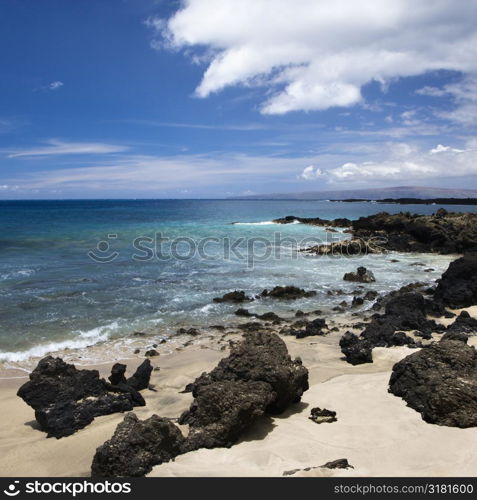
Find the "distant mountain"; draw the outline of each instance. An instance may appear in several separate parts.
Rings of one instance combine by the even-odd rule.
[[[415,186],[401,186],[397,187],[378,188],[370,189],[342,190],[311,191],[296,193],[280,193],[240,196],[234,197],[229,199],[291,200],[328,200],[361,199],[378,200],[388,198],[418,198],[422,199],[435,198],[477,198],[477,190],[440,188]]]

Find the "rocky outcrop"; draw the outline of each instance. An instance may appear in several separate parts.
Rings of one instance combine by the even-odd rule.
[[[427,422],[436,424],[463,428],[477,426],[477,351],[463,342],[454,340],[444,340],[424,348],[400,361],[394,366],[389,385],[389,391],[395,395],[403,398],[410,407],[421,413],[423,419]]]
[[[339,459],[332,461],[326,463],[321,466],[321,468],[336,469],[343,469],[354,468],[353,466],[349,464],[348,460],[345,458],[341,459]]]
[[[368,341],[364,339],[361,339],[356,335],[351,332],[347,331],[341,338],[339,343],[341,350],[345,357],[347,362],[354,365],[373,362],[372,355],[372,351],[373,345]]]
[[[233,346],[229,356],[221,360],[217,366],[209,373],[205,373],[198,377],[191,386],[194,397],[198,392],[199,387],[222,381],[241,381],[266,382],[275,395],[272,401],[266,408],[267,412],[274,413],[281,413],[291,404],[299,401],[304,391],[308,390],[308,371],[302,364],[300,359],[292,360],[289,355],[286,345],[280,337],[273,333],[260,331],[256,333],[245,333],[242,341]]]
[[[364,329],[359,337],[348,332],[343,336],[340,342],[340,347],[348,362],[352,364],[358,364],[372,362],[372,348],[377,347],[407,346],[416,348],[419,344],[405,331],[413,331],[418,336],[428,339],[432,338],[432,333],[445,331],[445,327],[428,318],[430,314],[442,315],[444,310],[418,292],[406,292],[404,293],[394,293],[381,302],[385,303],[383,315],[376,314]]]
[[[363,283],[370,283],[376,281],[375,277],[373,273],[362,266],[358,267],[356,272],[348,272],[343,276],[343,280],[347,281]]]
[[[238,303],[254,300],[246,295],[244,291],[233,291],[223,295],[222,297],[217,297],[213,299],[214,302],[219,303],[227,302]]]
[[[464,255],[464,256],[452,262],[449,267],[443,274],[439,282],[434,295],[435,300],[447,306],[454,308],[459,308],[468,307],[477,304],[477,253]]]
[[[383,247],[380,246],[381,238],[353,238],[351,239],[339,241],[328,244],[323,244],[317,245],[303,249],[303,252],[317,255],[334,256],[338,257],[343,256],[349,256],[375,254],[380,254],[386,251]]]
[[[351,226],[352,221],[346,218],[340,218],[332,220],[322,219],[318,217],[316,218],[307,218],[292,216],[286,216],[286,217],[273,220],[274,223],[281,224],[297,223],[297,222],[305,224],[317,226],[334,227],[341,227],[346,228]]]
[[[301,298],[306,298],[311,297],[316,295],[316,291],[307,291],[294,286],[276,286],[270,291],[266,289],[261,292],[260,296],[263,297],[278,299],[287,300],[295,300]]]
[[[146,421],[140,422],[135,415],[128,415],[110,440],[98,448],[93,461],[92,472],[93,476],[140,476],[150,471],[153,466],[173,458],[179,454],[202,448],[231,447],[239,438],[241,433],[265,413],[281,413],[291,404],[299,401],[303,392],[308,389],[308,372],[299,359],[293,361],[289,356],[285,343],[275,334],[261,331],[256,333],[246,333],[242,341],[232,346],[229,356],[221,360],[216,368],[209,373],[204,373],[188,386],[184,392],[192,391],[194,399],[189,409],[180,416],[179,423],[189,425],[189,434],[185,439],[178,428],[169,421],[155,415]]]
[[[254,317],[260,320],[264,321],[268,321],[276,324],[280,323],[285,320],[273,312],[267,312],[262,314],[252,313],[248,310],[243,308],[239,308],[233,313],[236,315],[242,317]]]
[[[325,423],[331,423],[337,421],[336,412],[325,408],[323,409],[317,407],[312,409],[310,414],[309,419],[318,424]]]
[[[467,311],[461,311],[461,312],[454,322],[448,326],[446,332],[441,340],[445,338],[454,338],[467,341],[468,335],[477,335],[477,319],[473,318]]]
[[[149,387],[150,378],[153,368],[149,359],[145,359],[139,366],[134,374],[128,379],[127,378],[126,384],[131,387],[137,391],[140,391]]]
[[[134,413],[129,413],[117,427],[111,439],[107,441],[96,450],[91,469],[91,476],[96,477],[140,477],[151,471],[152,467],[173,459],[183,451],[184,438],[178,427],[168,420],[154,415],[142,422]]]
[[[242,432],[249,427],[260,417],[265,413],[267,407],[273,402],[275,395],[268,383],[256,381],[226,380],[198,386],[194,389],[194,401],[189,410],[184,413],[179,420],[179,424],[189,424],[189,434],[185,445],[188,452],[200,448],[230,447],[236,442]]]
[[[147,364],[143,364],[133,376],[134,381],[130,386],[128,381],[124,380],[124,365],[116,365],[110,378],[116,383],[111,384],[100,378],[98,370],[77,370],[74,365],[65,363],[62,359],[49,356],[40,361],[37,366],[30,375],[30,380],[21,386],[17,394],[29,405],[35,410],[35,417],[42,430],[47,432],[47,437],[54,437],[58,438],[70,435],[92,422],[96,416],[132,410],[134,406],[144,406],[146,402],[135,387],[142,387],[149,382],[146,371],[150,376],[150,371]]]
[[[303,320],[304,327],[300,329],[291,328],[289,333],[294,336],[298,339],[307,337],[312,336],[325,335],[327,332],[324,331],[324,329],[329,329],[324,319],[320,318],[317,318],[311,321]]]
[[[321,245],[305,250],[317,254],[348,255],[354,255],[387,251],[416,252],[433,252],[445,254],[470,252],[477,251],[477,214],[469,213],[447,213],[440,212],[434,215],[418,215],[407,212],[402,212],[398,214],[390,214],[385,211],[368,217],[362,217],[351,222],[351,229],[352,239],[344,242],[336,242],[329,245]]]

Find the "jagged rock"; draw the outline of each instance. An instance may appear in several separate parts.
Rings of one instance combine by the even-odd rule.
[[[351,222],[352,229],[345,232],[351,232],[353,239],[333,243],[329,245],[319,245],[303,251],[326,255],[357,255],[390,251],[407,252],[438,252],[443,254],[462,253],[468,251],[477,251],[477,215],[472,213],[437,213],[433,215],[419,215],[408,213],[390,214],[385,212],[381,212],[367,217],[362,217]],[[314,223],[301,219],[303,223]],[[326,227],[335,225],[327,223]]]
[[[349,463],[347,459],[343,458],[345,459],[339,459],[332,461],[328,462],[321,466],[319,467],[333,469],[339,468],[341,469],[354,468]]]
[[[364,300],[362,297],[354,296],[352,302],[351,307],[353,308],[358,307],[364,304]]]
[[[311,297],[316,295],[316,291],[306,291],[297,287],[293,286],[276,286],[270,291],[266,289],[261,292],[260,297],[268,297],[277,299],[290,300],[294,300],[300,298],[306,298]]]
[[[139,420],[134,413],[129,413],[117,427],[111,439],[107,441],[97,449],[92,464],[91,473],[92,477],[140,477],[151,471],[152,467],[173,459],[183,451],[184,438],[178,427],[168,420],[154,415],[143,421]]]
[[[98,370],[77,370],[74,365],[68,364],[59,358],[48,356],[41,360],[30,375],[30,380],[21,386],[17,394],[29,405],[35,410],[35,417],[42,430],[48,433],[47,437],[62,437],[70,435],[92,422],[96,416],[131,410],[135,406],[144,406],[145,402],[141,394],[132,387],[122,382],[117,385],[113,385],[100,378]]]
[[[300,222],[300,223],[318,226],[341,227],[351,227],[352,221],[346,218],[340,218],[332,220],[322,219],[318,217],[316,218],[307,218],[292,216],[286,216],[286,217],[273,220],[273,222],[280,224],[286,224]]]
[[[378,292],[377,292],[373,290],[368,290],[370,291],[367,291],[364,297],[364,300],[367,301],[371,301],[375,300],[378,296]]]
[[[322,244],[307,248],[302,251],[318,255],[341,256],[351,256],[358,255],[379,254],[385,252],[385,250],[379,246],[379,240],[375,240],[359,238],[352,238],[354,239],[340,241],[329,244]]]
[[[302,366],[300,359],[291,360],[285,344],[276,334],[261,332],[254,334],[248,333],[240,343],[232,345],[230,355],[220,361],[215,369],[198,377],[193,384],[189,384],[185,392],[192,390],[194,400],[188,411],[184,412],[178,422],[189,425],[189,433],[186,439],[170,421],[154,416],[141,423],[135,415],[129,416],[117,428],[113,438],[97,449],[92,468],[93,476],[139,476],[148,472],[152,466],[173,458],[179,454],[205,447],[230,446],[239,438],[240,433],[266,412],[276,413],[284,410],[291,404],[299,401],[303,392],[308,389],[308,370]]]
[[[283,319],[273,312],[268,312],[260,315],[258,314],[255,316],[259,319],[265,321],[271,321],[277,323],[279,323],[283,321]]]
[[[459,333],[464,334],[473,335],[477,334],[477,319],[470,316],[470,314],[466,311],[461,311],[461,312],[454,322],[447,327],[447,333]]]
[[[279,336],[273,333],[260,331],[256,333],[245,333],[242,341],[232,346],[229,356],[221,360],[216,367],[209,374],[205,373],[198,377],[192,385],[194,397],[199,387],[218,381],[253,381],[268,382],[276,396],[266,409],[269,413],[281,413],[291,404],[299,401],[304,391],[308,390],[308,371],[302,364],[299,358],[293,361],[289,355],[285,344]]]
[[[127,379],[126,384],[138,391],[148,388],[150,380],[151,373],[153,368],[149,359],[146,359],[139,365],[135,373],[131,377]]]
[[[372,271],[368,271],[366,268],[361,266],[357,270],[356,272],[349,272],[344,275],[343,280],[348,281],[356,282],[367,283],[375,282],[376,280]]]
[[[385,235],[381,245],[386,250],[410,252],[437,252],[445,254],[460,253],[477,249],[477,215],[472,213],[451,213],[435,215],[418,215],[407,212],[391,215],[385,212],[361,218],[352,222],[354,238],[370,238]]]
[[[200,331],[197,329],[192,327],[190,328],[179,328],[177,332],[179,334],[186,334],[192,336],[196,336],[200,334]],[[158,346],[153,346],[156,347]]]
[[[439,312],[443,312],[434,303],[424,298],[420,293],[412,292],[394,293],[384,300],[385,306],[385,311],[383,315],[378,314],[373,317],[371,322],[367,325],[361,334],[359,340],[366,340],[371,347],[387,347],[407,345],[411,347],[417,347],[415,340],[411,337],[407,335],[404,331],[417,330],[422,338],[432,339],[432,332],[436,332],[443,331],[444,327],[433,320],[427,319],[427,314]],[[355,340],[351,345],[352,352],[357,349]]]
[[[200,448],[229,447],[236,442],[242,432],[247,428],[259,417],[263,415],[266,409],[275,399],[275,395],[269,383],[256,381],[228,380],[226,381],[216,381],[210,384],[200,385],[195,388],[193,394],[195,399],[190,408],[179,419],[179,424],[189,424],[189,434],[185,445],[187,450],[194,450]]]
[[[347,331],[341,338],[339,344],[342,352],[345,356],[348,363],[355,365],[366,363],[373,363],[372,352],[373,345],[368,341],[364,339],[363,340],[351,332]]]
[[[324,335],[323,329],[328,327],[325,320],[321,318],[316,318],[316,319],[306,323],[304,329],[298,330],[292,330],[290,333],[296,337],[297,339],[306,337],[311,336]]]
[[[464,256],[452,262],[442,276],[439,282],[434,295],[435,300],[444,304],[452,308],[459,308],[468,307],[477,304],[477,253],[464,255]]]
[[[445,333],[440,340],[442,341],[451,340],[460,341],[466,343],[468,342],[468,337],[466,334],[459,331],[454,331],[450,330]]]
[[[316,467],[308,467],[301,469],[295,469],[283,472],[282,476],[291,476],[296,474],[300,472],[308,472],[316,469],[327,468],[332,469],[341,468],[345,469],[350,468],[355,468],[349,464],[347,459],[339,459],[332,461],[328,462],[323,465]]]
[[[117,363],[112,366],[111,374],[108,378],[110,382],[112,385],[116,385],[120,383],[126,383],[125,373],[126,371],[127,366],[125,364]]]
[[[148,357],[154,357],[159,356],[159,352],[154,349],[150,349],[145,352],[145,356]]]
[[[427,422],[436,424],[463,428],[477,426],[477,351],[463,342],[452,340],[442,341],[432,344],[409,356],[394,365],[390,380],[389,391],[395,395],[403,398],[410,407],[421,413],[423,419]]]
[[[245,317],[250,317],[254,316],[253,314],[248,311],[249,310],[242,308],[240,308],[236,310],[234,314],[238,316]]]
[[[222,297],[217,297],[212,300],[217,303],[228,302],[239,303],[254,300],[246,295],[244,291],[233,291],[223,295]]]
[[[318,407],[312,409],[310,414],[309,419],[318,424],[324,423],[328,423],[337,422],[336,413],[337,412],[326,409],[322,409]]]
[[[238,325],[237,324],[237,328],[243,331],[248,332],[257,332],[262,331],[265,327],[261,324],[257,322],[247,322],[249,323],[245,323]]]

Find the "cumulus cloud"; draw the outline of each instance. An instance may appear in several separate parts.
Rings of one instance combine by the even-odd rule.
[[[80,142],[66,142],[55,139],[47,141],[46,146],[28,148],[11,151],[8,152],[8,158],[41,156],[60,155],[83,154],[99,154],[116,153],[126,151],[128,148],[124,146],[102,143]]]
[[[282,0],[187,0],[169,20],[153,19],[148,22],[162,37],[162,45],[175,50],[184,49],[200,62],[206,59],[209,65],[196,89],[197,96],[206,97],[227,87],[236,85],[265,86],[270,96],[262,105],[261,112],[267,114],[282,114],[296,110],[320,110],[335,106],[350,106],[362,100],[361,87],[374,79],[384,85],[394,78],[410,76],[441,69],[470,73],[477,71],[477,33],[474,26],[477,13],[477,0],[461,1],[457,9],[453,0],[436,0],[432,2],[417,2],[413,0],[300,0],[294,1]]]
[[[326,175],[330,183],[351,182],[361,183],[378,182],[382,181],[389,182],[428,179],[477,175],[477,148],[459,149],[440,144],[429,151],[419,151],[409,146],[407,151],[403,147],[399,153],[391,153],[388,158],[378,161],[367,161],[359,163],[348,162],[338,167],[327,170]]]
[[[305,167],[303,171],[300,175],[299,178],[305,179],[306,180],[310,180],[315,179],[322,176],[323,175],[323,171],[317,167],[311,165],[306,167]]]

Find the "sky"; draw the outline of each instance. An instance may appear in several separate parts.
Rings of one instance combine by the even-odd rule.
[[[0,0],[0,199],[131,198],[218,198],[250,194],[411,185],[477,189],[477,0],[267,0]]]

